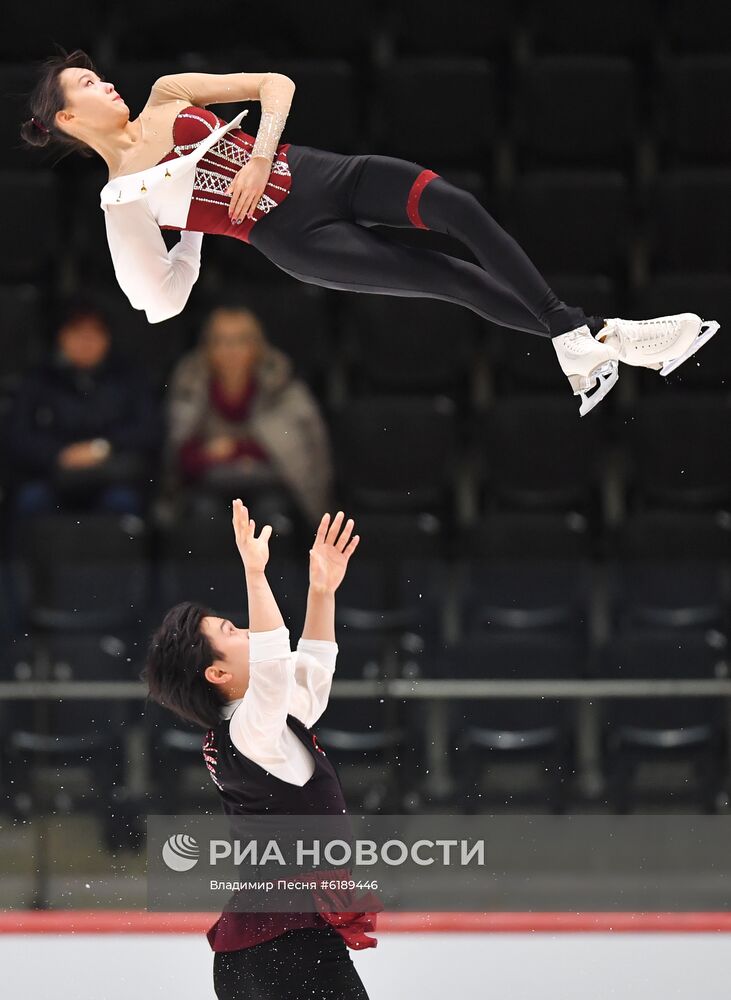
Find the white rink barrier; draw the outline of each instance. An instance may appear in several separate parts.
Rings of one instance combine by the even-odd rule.
[[[350,953],[372,1000],[498,1000],[699,1000],[726,1000],[731,994],[731,913],[382,913],[377,920],[378,947]],[[212,954],[204,932],[219,915],[114,911],[6,911],[0,915],[0,962],[3,996],[30,1000],[131,1000],[173,997],[177,1000],[216,1000],[212,985]]]

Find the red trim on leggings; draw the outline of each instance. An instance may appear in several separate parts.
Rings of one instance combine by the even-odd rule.
[[[427,183],[440,175],[431,170],[423,169],[412,184],[407,200],[407,213],[411,224],[417,227],[426,229],[430,228],[423,221],[420,216],[418,210],[418,206],[421,195]]]

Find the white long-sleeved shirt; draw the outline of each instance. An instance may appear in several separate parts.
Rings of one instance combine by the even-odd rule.
[[[183,310],[200,272],[202,239],[204,234],[200,232],[182,231],[179,242],[168,251],[160,230],[146,203],[141,201],[125,207],[123,217],[105,215],[108,242],[118,283],[134,308],[144,310],[150,323],[157,323],[171,318]]]
[[[230,702],[221,711],[222,718],[230,718],[230,737],[236,749],[277,777],[301,787],[314,773],[315,764],[312,756],[286,722],[286,714],[293,714],[309,728],[321,716],[328,702],[338,649],[337,642],[300,638],[296,652],[291,652],[288,628],[283,625],[276,629],[249,633],[249,685],[243,697]]]
[[[213,131],[190,152],[150,168],[114,178],[100,190],[100,204],[104,213],[107,238],[117,281],[134,308],[144,310],[150,323],[161,322],[181,313],[199,276],[203,233],[182,230],[179,242],[168,252],[160,225],[184,226],[187,220],[198,160],[228,131],[238,126],[248,111],[244,110],[228,122]]]

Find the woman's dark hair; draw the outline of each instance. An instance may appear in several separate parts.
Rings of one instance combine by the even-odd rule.
[[[215,648],[201,628],[202,619],[214,613],[196,602],[182,602],[171,608],[152,637],[148,650],[146,664],[139,677],[148,684],[150,698],[183,719],[207,730],[220,722],[220,709],[225,702],[216,689],[204,676],[203,670],[217,659],[222,659],[223,655]]]
[[[95,152],[89,145],[73,137],[57,127],[55,119],[56,113],[64,108],[67,102],[60,79],[61,72],[66,68],[77,67],[97,72],[92,60],[84,50],[76,49],[69,53],[61,46],[56,43],[58,54],[47,58],[39,64],[40,77],[27,99],[32,118],[22,123],[20,130],[21,138],[30,146],[45,148],[52,144],[65,150],[64,156],[74,151],[85,157],[91,157]]]

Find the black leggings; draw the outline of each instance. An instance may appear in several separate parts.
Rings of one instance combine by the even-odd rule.
[[[302,928],[288,931],[273,939],[245,948],[230,952],[216,952],[214,956],[214,988],[218,1000],[368,1000],[368,995],[356,970],[342,936],[331,927],[321,928]]]
[[[288,155],[293,184],[286,199],[252,227],[249,242],[281,269],[303,281],[341,290],[403,296],[431,297],[461,304],[494,323],[539,335],[554,337],[586,323],[595,334],[604,322],[560,301],[517,242],[504,231],[475,196],[412,161],[374,154],[344,155],[307,146],[290,145]],[[374,225],[427,228],[456,237],[471,250],[480,265],[435,250],[404,245],[368,229]]]

